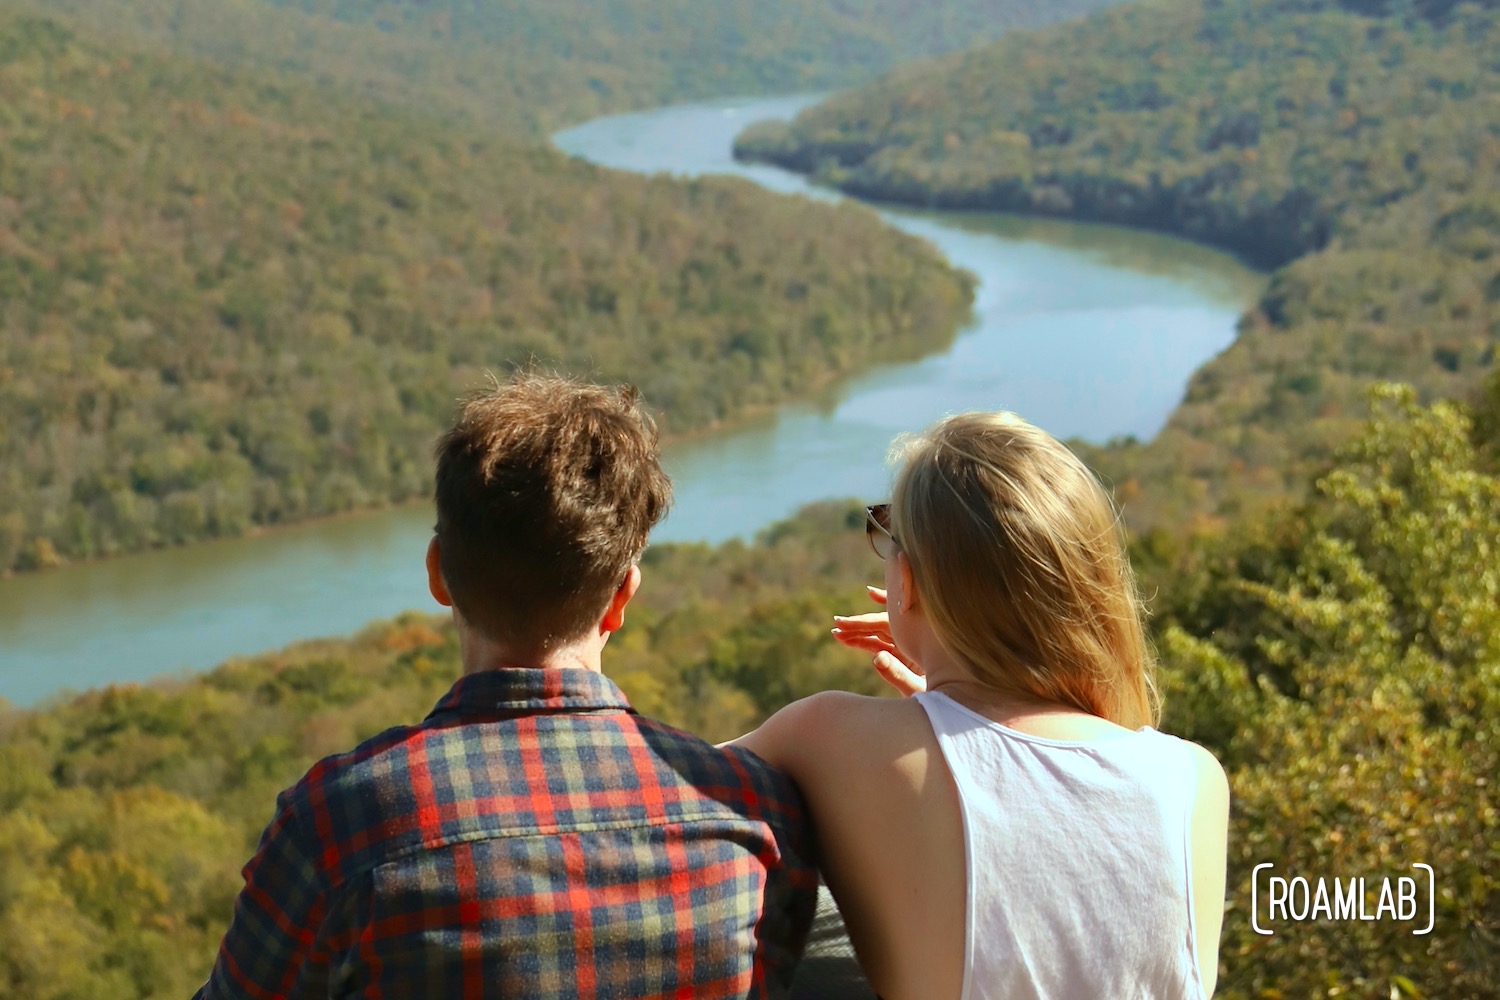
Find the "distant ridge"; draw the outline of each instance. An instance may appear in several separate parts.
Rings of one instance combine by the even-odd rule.
[[[1076,17],[1120,0],[758,0],[385,0],[381,2],[306,0],[30,0],[37,12],[64,19],[93,34],[237,68],[284,73],[322,87],[475,125],[540,137],[552,129],[610,112],[711,97],[821,90],[862,82],[904,60],[941,53],[996,38],[1008,30]]]

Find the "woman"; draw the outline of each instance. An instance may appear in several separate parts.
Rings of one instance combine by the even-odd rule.
[[[1207,997],[1214,990],[1224,894],[1228,791],[1222,768],[1203,748],[1154,731],[1158,708],[1134,584],[1112,506],[1086,467],[1055,439],[1011,414],[967,413],[948,418],[902,445],[892,502],[870,509],[867,530],[885,569],[885,587],[869,591],[886,612],[836,619],[835,636],[847,646],[873,653],[875,670],[908,698],[894,701],[830,691],[788,706],[739,742],[789,772],[809,800],[824,856],[824,872],[871,985],[887,1000],[981,1000],[994,997]]]

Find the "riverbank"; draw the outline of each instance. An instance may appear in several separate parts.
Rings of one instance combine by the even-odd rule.
[[[208,537],[175,545],[158,545],[130,552],[123,552],[80,559],[62,559],[33,569],[0,571],[0,581],[41,576],[91,567],[135,556],[207,547],[229,542],[274,538],[288,533],[309,530],[385,515],[397,516],[427,508],[432,502],[428,493],[390,502],[273,524],[257,524],[238,534]],[[813,406],[827,399],[828,392],[883,367],[901,363],[901,358],[877,359],[848,371],[832,372],[811,381],[803,391],[778,401],[746,407],[732,419],[711,423],[694,430],[662,435],[660,444],[665,454],[677,449],[711,444],[714,440],[763,423],[789,408]],[[939,353],[950,348],[962,329],[955,329],[946,339],[932,344],[923,354]],[[442,430],[435,429],[434,441]]]
[[[1016,178],[947,180],[940,175],[921,177],[883,168],[866,160],[875,150],[862,148],[854,160],[847,144],[794,141],[790,125],[769,122],[736,137],[735,158],[748,164],[767,164],[808,177],[811,181],[867,203],[916,210],[1010,214],[1142,230],[1189,241],[1236,256],[1248,267],[1269,272],[1325,246],[1330,238],[1331,222],[1321,216],[1311,228],[1304,225],[1311,203],[1305,195],[1296,192],[1275,203],[1240,214],[1208,213],[1200,200],[1204,188],[1198,178],[1186,178],[1168,185],[1155,175],[1145,184],[1107,175],[1045,174],[1022,180]]]
[[[884,458],[892,439],[955,409],[1015,409],[1058,435],[1098,441],[1156,435],[1195,369],[1233,341],[1237,318],[1263,279],[1220,254],[1154,235],[1057,223],[1040,226],[1014,217],[948,216],[881,211],[882,218],[937,247],[950,266],[976,275],[972,322],[941,349],[911,362],[870,365],[862,353],[848,359],[862,374],[836,380],[827,369],[812,373],[824,387],[713,432],[672,436],[665,461],[677,487],[675,510],[655,534],[655,540],[717,543],[749,538],[808,504],[832,497],[880,498],[890,489]],[[370,620],[431,606],[419,568],[431,530],[431,512],[418,498],[406,505],[259,531],[253,536],[160,550],[0,581],[0,695],[29,704],[62,687],[81,688],[200,668],[304,639],[356,631]],[[770,168],[747,170],[731,158],[731,139],[745,121],[804,99],[678,107],[601,122],[565,133],[592,162],[607,166],[649,150],[659,159],[637,163],[641,172],[730,172],[786,190],[806,187],[805,179]]]

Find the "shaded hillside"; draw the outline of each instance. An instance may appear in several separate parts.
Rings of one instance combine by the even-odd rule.
[[[1478,458],[1461,407],[1418,408],[1404,389],[1387,389],[1372,422],[1306,502],[1274,518],[1243,519],[1227,537],[1147,574],[1157,585],[1167,730],[1203,741],[1225,761],[1234,795],[1229,890],[1218,996],[1235,999],[1312,996],[1494,998],[1500,892],[1493,834],[1500,809],[1492,777],[1500,766],[1500,578],[1495,558],[1500,483]],[[237,873],[273,808],[274,795],[321,756],[345,749],[388,726],[418,721],[460,672],[454,634],[445,622],[416,615],[370,627],[353,640],[307,643],[276,654],[233,661],[192,680],[93,691],[34,712],[0,712],[0,941],[0,991],[13,1000],[185,997],[207,971],[239,884]],[[788,700],[828,687],[873,692],[880,687],[865,657],[841,648],[827,635],[832,614],[870,607],[860,584],[879,578],[859,507],[828,503],[769,530],[754,544],[654,546],[645,556],[643,588],[604,662],[640,709],[718,740],[741,733]],[[1413,859],[1433,865],[1443,893],[1434,934],[1420,938],[1394,922],[1282,925],[1274,938],[1255,935],[1248,918],[1252,866],[1270,860],[1285,872],[1378,878],[1406,874]],[[1479,425],[1492,428],[1500,412],[1500,383]]]
[[[0,17],[0,571],[176,543],[421,496],[430,488],[427,448],[459,397],[495,370],[533,361],[640,383],[671,433],[727,422],[879,360],[915,356],[945,344],[967,315],[971,287],[927,245],[884,227],[872,212],[770,195],[741,180],[681,182],[608,173],[540,148],[525,148],[258,78],[227,75],[188,61],[120,56],[46,20]]]
[[[1052,214],[1158,228],[1226,247],[1278,270],[1258,308],[1245,318],[1238,343],[1198,373],[1165,431],[1149,445],[1097,457],[1121,485],[1138,528],[1192,515],[1215,517],[1298,485],[1308,464],[1323,461],[1358,419],[1363,385],[1376,378],[1402,378],[1428,396],[1465,394],[1493,364],[1500,314],[1500,12],[1494,5],[1412,5],[1298,0],[1181,0],[1121,8],[906,69],[805,112],[793,124],[752,127],[738,141],[739,154],[792,166],[861,195],[910,203]]]
[[[1090,12],[1117,0],[952,0],[939,4],[908,0],[620,0],[359,0],[33,0],[39,12],[72,18],[87,30],[243,68],[282,71],[331,88],[489,127],[536,133],[611,111],[717,96],[817,90],[863,81],[905,59],[936,54],[997,37],[1012,27],[1043,24]]]

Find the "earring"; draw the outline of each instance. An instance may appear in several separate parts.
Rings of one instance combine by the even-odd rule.
[[[896,607],[899,608],[902,606],[902,601],[901,599],[897,599],[895,603]]]

